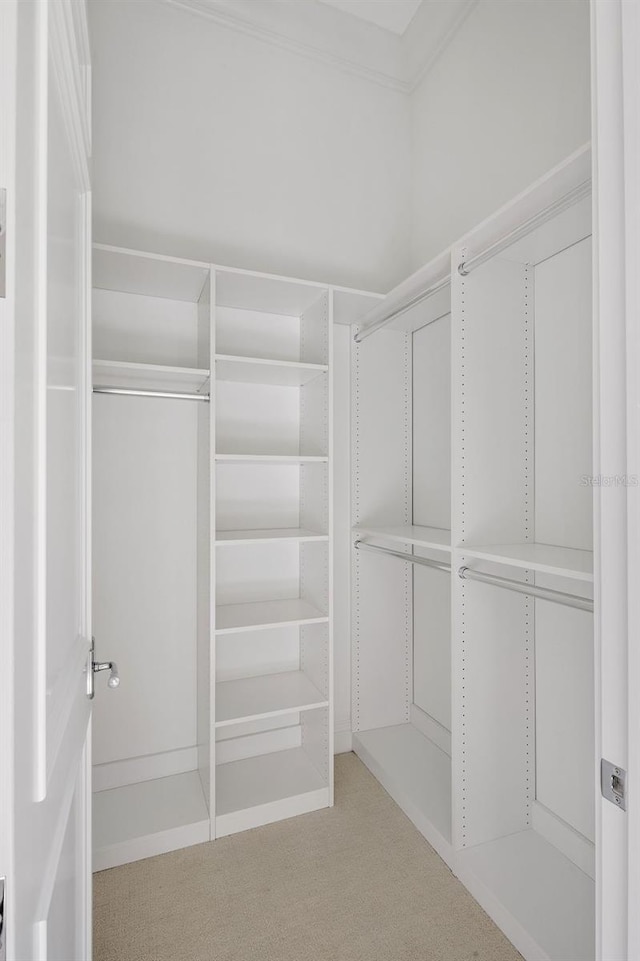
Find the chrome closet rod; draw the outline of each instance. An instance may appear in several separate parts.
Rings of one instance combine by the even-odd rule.
[[[209,402],[210,398],[209,394],[185,393],[165,391],[157,391],[149,390],[94,386],[92,391],[95,393],[134,396],[154,397],[185,400],[192,400]]]
[[[397,308],[389,314],[365,327],[354,335],[354,342],[360,343],[371,334],[384,326],[394,319],[398,317],[446,287],[450,284],[450,277],[447,276],[407,303]]]
[[[458,574],[461,579],[474,580],[516,592],[572,607],[589,612],[593,612],[593,601],[580,596],[513,580],[496,575],[483,572],[463,566],[458,570]]]
[[[584,197],[588,195],[591,189],[591,180],[587,180],[575,187],[561,198],[550,205],[476,255],[458,265],[458,272],[462,277],[466,276],[474,269],[494,257],[504,249],[545,223],[554,216],[564,211]]]
[[[434,568],[449,573],[451,572],[451,566],[443,563],[411,554],[407,554],[370,544],[357,540],[354,545],[355,549],[379,553],[395,557],[407,562],[419,565]]]

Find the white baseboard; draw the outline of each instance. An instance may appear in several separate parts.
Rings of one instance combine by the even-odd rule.
[[[532,807],[532,828],[555,847],[586,874],[595,880],[595,846],[590,840],[580,833],[538,801],[534,801]]]

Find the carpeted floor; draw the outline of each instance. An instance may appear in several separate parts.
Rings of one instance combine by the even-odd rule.
[[[353,753],[336,757],[336,807],[96,874],[94,902],[94,961],[517,961],[521,958]]]

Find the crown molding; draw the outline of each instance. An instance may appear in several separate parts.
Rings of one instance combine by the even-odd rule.
[[[224,28],[228,28],[306,58],[338,68],[381,86],[406,93],[410,91],[411,84],[397,76],[395,63],[387,70],[376,68],[367,64],[365,58],[361,59],[347,53],[333,49],[329,44],[311,43],[302,30],[285,31],[268,25],[264,16],[258,20],[244,13],[247,5],[234,4],[234,11],[229,8],[228,4],[219,0],[161,0],[163,2],[207,19]],[[324,7],[330,16],[343,19],[345,15],[330,7]],[[261,0],[263,10],[268,11],[268,4]],[[234,12],[241,9],[245,15]],[[372,25],[371,30],[380,30]],[[395,57],[384,58],[393,61]],[[365,30],[370,26],[364,23]],[[390,38],[397,39],[390,34]]]
[[[445,5],[439,0],[425,0],[404,35],[400,36],[348,15],[326,4],[301,4],[293,0],[166,0],[159,0],[164,3],[294,54],[340,69],[365,80],[402,93],[410,94],[425,77],[451,41],[479,0],[449,0]]]

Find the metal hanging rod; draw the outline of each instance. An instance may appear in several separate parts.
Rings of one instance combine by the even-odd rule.
[[[394,319],[400,316],[422,302],[449,286],[451,277],[447,276],[405,304],[397,308],[387,315],[367,326],[354,335],[354,341],[359,344],[370,335],[388,324]]]
[[[490,259],[552,218],[570,207],[588,195],[591,190],[591,180],[586,180],[574,188],[562,197],[485,249],[470,259],[462,262],[458,265],[458,272],[462,277],[466,276],[473,270]]]
[[[191,400],[209,402],[210,398],[210,394],[186,393],[122,388],[98,386],[93,386],[94,393],[134,396],[154,397],[163,398],[185,400]]]
[[[406,562],[428,567],[450,573],[451,571],[451,566],[437,561],[411,554],[407,554],[370,544],[357,540],[353,546],[357,549],[376,553],[380,553],[398,558]]]
[[[524,583],[511,579],[465,567],[461,567],[458,571],[458,575],[462,579],[474,580],[516,592],[572,607],[589,612],[593,612],[593,601],[580,596]]]

